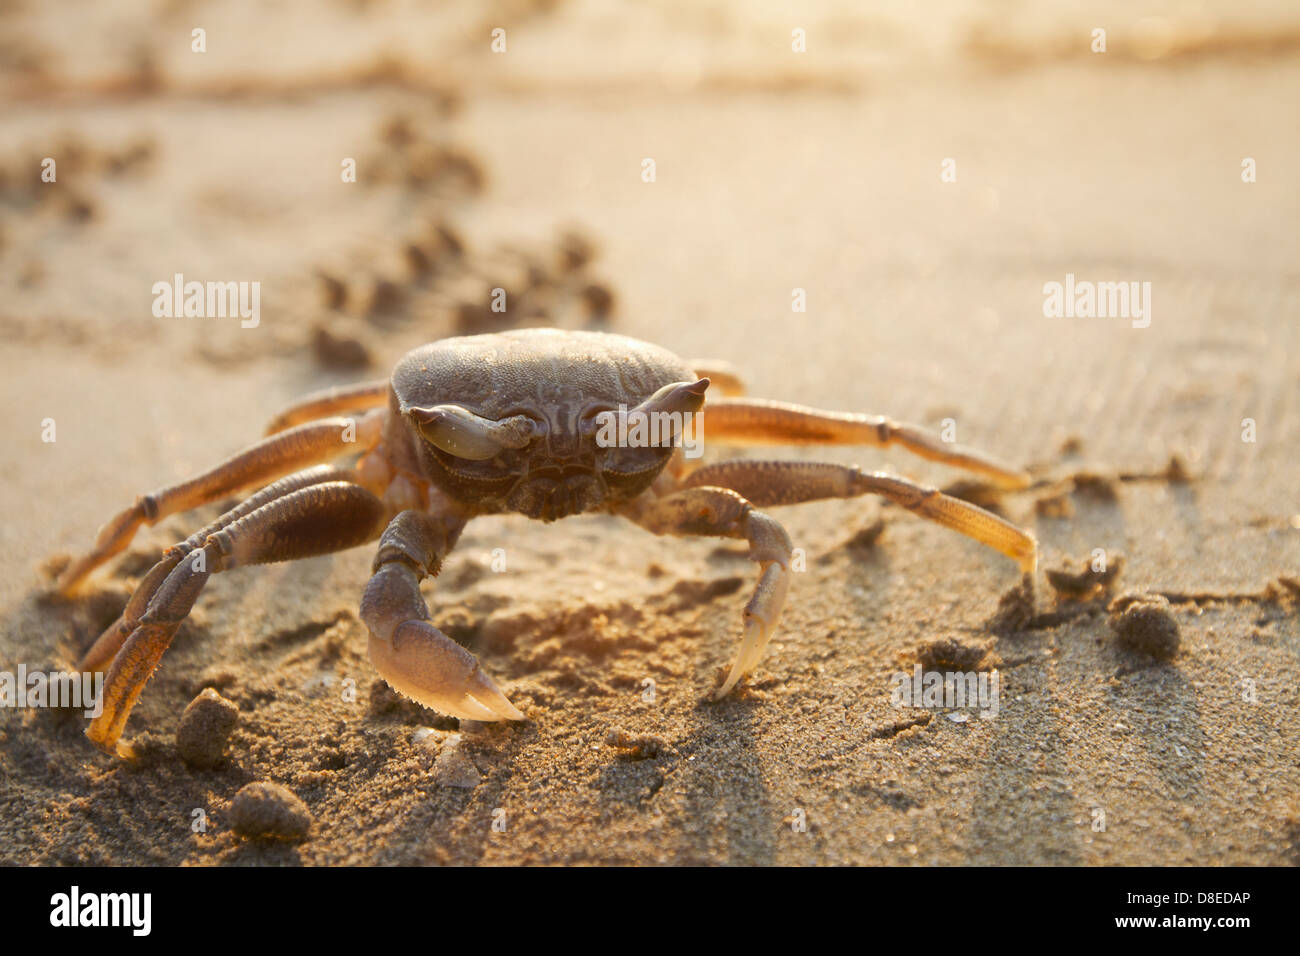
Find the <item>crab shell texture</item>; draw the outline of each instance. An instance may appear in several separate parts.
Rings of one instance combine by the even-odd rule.
[[[672,445],[640,447],[600,446],[596,416],[603,412],[634,408],[668,385],[694,382],[697,376],[683,360],[666,349],[636,339],[608,333],[531,329],[501,333],[448,338],[414,349],[400,360],[391,376],[389,426],[385,439],[396,464],[422,475],[448,495],[477,513],[517,512],[547,521],[627,501],[647,489],[672,457]],[[457,407],[485,421],[510,423],[530,437],[485,458],[463,457],[427,441],[420,422],[421,411]]]

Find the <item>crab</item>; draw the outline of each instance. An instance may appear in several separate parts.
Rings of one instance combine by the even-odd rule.
[[[396,691],[436,711],[465,721],[525,720],[471,653],[435,627],[419,586],[436,573],[472,517],[516,512],[545,522],[592,511],[620,515],[657,534],[716,536],[746,541],[758,582],[743,612],[740,647],[715,697],[721,700],[757,665],[777,625],[791,581],[792,542],[782,525],[760,508],[874,494],[989,546],[1033,573],[1038,559],[1034,535],[975,505],[893,475],[843,464],[749,459],[702,464],[683,454],[686,429],[702,423],[710,439],[724,445],[897,445],[922,457],[971,470],[1002,489],[1024,488],[1031,480],[1025,472],[911,426],[877,416],[826,411],[788,403],[745,398],[740,380],[726,362],[686,362],[660,346],[610,333],[530,329],[443,339],[415,349],[399,360],[390,379],[311,394],[275,417],[263,439],[195,478],[143,495],[100,529],[91,552],[67,565],[54,586],[72,595],[97,567],[125,549],[141,526],[252,490],[251,496],[166,552],[139,583],[118,619],[88,648],[81,670],[107,673],[100,712],[85,732],[98,747],[127,757],[132,751],[121,737],[132,708],[210,576],[237,567],[300,559],[380,542],[360,607],[373,667]],[[638,440],[635,428],[610,441],[614,417],[633,422],[637,414],[675,424],[663,441]],[[722,396],[705,402],[706,390],[715,382]]]

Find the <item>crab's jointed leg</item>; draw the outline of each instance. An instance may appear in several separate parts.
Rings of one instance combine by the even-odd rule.
[[[272,435],[300,424],[350,411],[358,411],[382,407],[388,400],[389,380],[375,381],[326,389],[308,394],[280,412],[267,427],[266,435]]]
[[[410,510],[399,513],[385,529],[374,565],[374,572],[362,599],[360,615],[370,632],[369,653],[373,666],[395,690],[424,705],[455,718],[483,721],[518,720],[527,719],[505,697],[474,656],[433,626],[419,587],[422,578],[438,574],[443,559],[454,545],[465,523],[465,517]]]
[[[990,547],[1017,561],[1022,571],[1033,573],[1037,564],[1037,542],[1032,534],[973,504],[883,472],[864,472],[855,466],[828,463],[734,460],[701,467],[685,478],[683,486],[719,486],[733,489],[753,503],[764,506],[787,505],[829,498],[851,498],[866,494],[878,494],[929,520],[934,521]]]
[[[778,623],[790,582],[791,541],[783,526],[774,519],[758,510],[738,492],[727,488],[702,486],[685,489],[658,498],[638,499],[620,512],[656,534],[703,535],[745,539],[749,544],[749,557],[760,565],[758,584],[743,613],[743,635],[741,645],[728,676],[714,698],[724,697],[759,661]]]
[[[348,549],[377,537],[387,513],[381,500],[362,487],[345,481],[326,481],[289,492],[232,521],[207,537],[202,546],[184,555],[158,585],[130,635],[114,657],[105,682],[101,712],[87,728],[86,735],[102,749],[124,751],[117,745],[132,708],[210,575],[236,567],[299,559]]]
[[[139,497],[134,504],[117,515],[101,528],[91,551],[71,564],[59,577],[55,587],[64,594],[72,592],[95,568],[126,548],[141,525],[152,525],[164,518],[225,497],[236,492],[267,483],[304,467],[367,450],[379,441],[384,411],[375,409],[358,419],[336,417],[303,424],[265,439],[196,477]]]
[[[755,399],[722,399],[706,403],[704,411],[705,433],[708,439],[730,444],[803,445],[811,444],[888,446],[896,444],[921,457],[979,473],[1000,487],[1014,489],[1027,487],[1033,480],[1029,474],[974,450],[944,441],[930,432],[916,426],[897,423],[883,417],[820,410],[789,403]]]
[[[82,658],[78,669],[83,672],[100,671],[108,667],[123,643],[135,629],[159,588],[186,555],[203,546],[209,536],[226,528],[238,519],[277,499],[308,486],[333,481],[355,481],[355,474],[350,470],[326,465],[307,469],[273,483],[245,500],[183,541],[168,548],[161,559],[140,582],[119,618],[104,631]]]

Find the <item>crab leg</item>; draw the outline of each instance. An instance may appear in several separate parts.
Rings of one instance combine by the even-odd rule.
[[[201,548],[193,550],[174,566],[157,588],[131,634],[113,660],[105,685],[101,712],[87,728],[86,735],[102,749],[129,755],[118,743],[133,706],[211,574],[242,566],[292,560],[344,550],[373,539],[381,527],[386,512],[381,501],[367,490],[349,482],[330,481],[294,490],[239,518],[207,537]]]
[[[878,494],[929,520],[934,521],[988,546],[1017,561],[1023,572],[1034,572],[1037,564],[1037,542],[1032,534],[975,505],[883,472],[864,472],[855,466],[824,463],[736,460],[702,467],[691,473],[683,482],[684,487],[717,486],[733,489],[755,504],[766,506],[787,505],[828,498],[851,498],[866,494]]]
[[[625,515],[656,534],[703,535],[745,539],[749,542],[749,557],[760,566],[758,585],[743,612],[743,635],[741,645],[728,676],[714,698],[721,699],[758,663],[778,623],[790,582],[791,540],[780,523],[755,509],[747,499],[735,491],[719,487],[693,487],[646,501],[639,499],[623,511]]]
[[[139,497],[134,504],[117,515],[100,529],[91,552],[71,564],[58,579],[55,587],[64,594],[72,592],[96,567],[126,548],[141,525],[152,525],[163,518],[214,501],[241,490],[266,483],[308,465],[367,450],[379,441],[384,411],[375,410],[356,420],[340,417],[325,419],[298,426],[261,441],[199,476]]]
[[[387,403],[389,388],[389,380],[382,380],[332,388],[310,393],[280,412],[268,426],[265,434],[269,436],[303,423],[349,411],[357,411],[380,407]]]
[[[302,488],[331,481],[356,481],[352,471],[331,466],[318,466],[287,477],[264,488],[198,531],[182,542],[167,549],[162,558],[140,582],[119,618],[104,631],[83,657],[79,666],[80,671],[101,671],[109,665],[123,643],[135,629],[158,589],[186,555],[203,546],[209,536],[227,527],[238,519],[275,500]]]
[[[466,519],[456,516],[438,517],[422,511],[404,511],[397,515],[383,533],[372,576],[362,600],[360,615],[370,632],[369,655],[377,671],[396,690],[419,703],[456,718],[483,721],[518,720],[527,719],[505,697],[474,656],[433,626],[418,584],[424,577],[436,575],[464,526]]]
[[[808,444],[888,446],[896,444],[923,458],[970,470],[983,475],[999,486],[1010,489],[1027,487],[1032,480],[1030,475],[971,449],[942,441],[938,436],[916,426],[897,423],[883,417],[821,410],[789,403],[757,399],[722,399],[708,402],[704,410],[704,422],[709,439],[731,444],[802,445]]]

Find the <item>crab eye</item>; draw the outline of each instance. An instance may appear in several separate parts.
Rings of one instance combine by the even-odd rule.
[[[544,433],[544,425],[536,420],[523,415],[516,415],[499,421],[483,418],[457,405],[441,405],[427,408],[413,407],[405,410],[426,440],[446,453],[468,460],[488,460],[507,448],[516,449],[524,447],[538,435]]]

